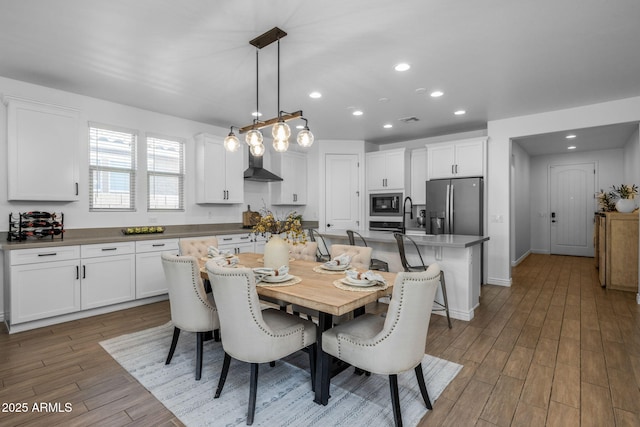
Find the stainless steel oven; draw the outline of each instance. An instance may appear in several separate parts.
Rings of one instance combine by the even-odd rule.
[[[370,193],[369,197],[370,215],[372,217],[392,217],[402,217],[402,207],[401,205],[403,193]]]

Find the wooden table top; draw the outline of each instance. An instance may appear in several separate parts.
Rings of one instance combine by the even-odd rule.
[[[289,265],[289,273],[302,279],[300,283],[289,286],[257,286],[257,291],[259,295],[281,300],[333,315],[339,316],[350,312],[369,303],[374,302],[379,298],[391,294],[396,274],[387,272],[376,272],[385,278],[389,285],[388,289],[375,291],[352,291],[340,289],[333,285],[334,281],[343,278],[344,274],[328,274],[316,272],[312,269],[322,263],[300,260],[292,260]],[[238,254],[240,264],[249,268],[262,267],[262,254],[250,253]],[[206,269],[202,268],[202,278],[208,278]],[[205,266],[202,260],[200,265]]]

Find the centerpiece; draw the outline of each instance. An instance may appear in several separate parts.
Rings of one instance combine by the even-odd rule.
[[[618,199],[615,204],[616,210],[619,212],[629,213],[634,211],[636,208],[636,204],[634,199],[638,192],[638,188],[635,184],[631,185],[626,184],[622,184],[618,187],[612,186],[613,191],[610,194]]]
[[[302,216],[298,214],[294,211],[289,213],[281,219],[270,210],[264,208],[260,210],[261,215],[260,219],[253,228],[253,233],[262,235],[268,238],[267,242],[264,249],[264,263],[265,267],[277,269],[284,265],[289,266],[289,242],[294,243],[306,243],[306,236],[302,227]]]

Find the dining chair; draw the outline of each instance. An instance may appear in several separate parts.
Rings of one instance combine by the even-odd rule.
[[[180,255],[187,256],[193,256],[197,258],[206,257],[208,254],[208,248],[211,246],[218,247],[218,239],[212,236],[211,237],[199,238],[181,238],[179,241],[179,247]]]
[[[225,353],[222,370],[214,398],[218,398],[222,392],[229,368],[231,358],[251,364],[250,387],[247,421],[247,425],[252,425],[255,412],[259,364],[275,361],[305,348],[309,354],[312,389],[315,379],[316,327],[314,323],[276,309],[261,310],[253,270],[246,268],[236,268],[232,269],[220,267],[210,260],[206,265],[214,296],[217,303],[222,333],[222,345]]]
[[[364,371],[376,374],[388,375],[394,416],[395,426],[402,426],[402,421],[397,378],[397,374],[413,369],[415,373],[421,394],[427,408],[432,409],[425,382],[421,362],[424,356],[432,306],[440,276],[440,267],[434,263],[426,271],[416,272],[399,272],[396,278],[388,310],[385,317],[378,315],[365,314],[354,319],[325,331],[322,336],[323,357],[333,356]]]
[[[330,254],[327,246],[323,236],[315,229],[310,228],[308,231],[309,239],[313,242],[318,242],[318,247],[317,252],[316,261],[321,262],[325,262],[330,260]]]
[[[428,266],[424,262],[421,252],[415,240],[408,236],[401,233],[394,233],[394,236],[397,242],[400,258],[405,272],[418,271],[422,271],[427,270]],[[432,310],[437,311],[445,311],[449,329],[451,329],[452,325],[450,317],[444,272],[440,271],[440,282],[443,299],[443,304],[436,300],[434,303],[437,306]],[[405,244],[405,240],[411,243],[414,247],[420,260],[420,265],[410,265],[407,260]]]
[[[292,258],[297,259],[309,261],[316,261],[317,251],[318,247],[318,243],[309,241],[305,243],[298,243],[294,244],[289,242],[289,248],[290,254]]]
[[[371,260],[370,269],[375,270],[388,272],[389,268],[388,263],[380,259],[372,258]],[[364,237],[359,233],[355,231],[351,230],[346,231],[349,240],[349,244],[352,246],[356,245],[355,237],[357,236],[362,242],[365,247],[369,247]]]
[[[219,331],[220,325],[217,308],[211,296],[206,293],[203,282],[201,278],[199,265],[197,259],[192,256],[178,256],[168,252],[163,252],[161,256],[163,268],[168,286],[171,318],[174,328],[173,337],[165,364],[169,364],[174,354],[181,330],[196,333],[196,380],[201,380],[203,343],[206,333],[214,332],[215,341],[219,341]]]
[[[361,270],[370,270],[372,251],[373,248],[338,244],[333,244],[330,249],[331,259],[332,259],[342,254],[345,254],[351,257],[350,265]]]

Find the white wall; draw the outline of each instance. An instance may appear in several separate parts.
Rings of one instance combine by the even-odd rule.
[[[635,184],[640,186],[640,139],[639,130],[637,129],[630,137],[623,147],[624,151],[624,184]]]
[[[512,250],[511,259],[512,265],[517,265],[522,259],[528,255],[531,249],[531,225],[532,215],[531,211],[532,197],[530,193],[531,188],[530,157],[517,143],[512,145],[512,164],[513,170],[511,175],[513,180],[513,184],[511,189],[511,193],[513,200],[513,212],[514,220],[512,223]]]
[[[488,231],[490,238],[488,245],[488,282],[494,284],[511,285],[510,242],[510,224],[512,220],[510,213],[510,192],[511,138],[515,138],[573,129],[622,123],[640,121],[640,96],[620,100],[567,109],[499,120],[488,121],[488,175],[487,179],[489,216]],[[497,219],[501,217],[505,219],[501,222]]]

